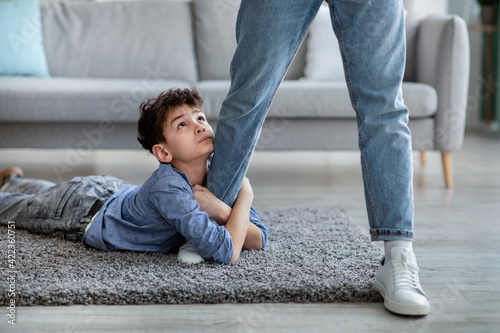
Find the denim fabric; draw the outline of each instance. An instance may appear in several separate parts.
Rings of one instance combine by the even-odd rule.
[[[225,227],[216,225],[210,221],[208,214],[200,209],[198,202],[193,199],[193,189],[188,180],[186,175],[177,170],[169,164],[160,163],[159,167],[142,186],[135,186],[114,195],[109,199],[101,209],[85,234],[83,240],[87,245],[104,250],[124,250],[157,252],[162,253],[175,249],[187,240],[198,250],[201,256],[211,259],[219,263],[226,263],[231,261],[233,253],[233,243],[229,233]],[[249,217],[251,222],[258,226],[262,234],[264,247],[267,242],[268,228],[262,224],[260,219],[256,212],[252,209]]]
[[[131,186],[130,184],[110,176],[89,176],[87,177],[76,177],[68,181],[57,184],[42,180],[19,178],[14,179],[0,196],[0,223],[6,225],[8,221],[15,221],[17,228],[26,229],[34,233],[44,234],[80,242],[84,234],[85,228],[91,220],[91,209],[97,201],[103,203],[113,194]]]
[[[411,136],[408,126],[408,110],[402,99],[401,86],[404,70],[406,50],[403,5],[401,0],[368,1],[364,0],[327,0],[330,7],[333,28],[337,36],[344,64],[345,74],[353,108],[357,117],[364,187],[372,240],[412,239],[413,235],[413,204]],[[231,86],[220,112],[215,139],[215,155],[208,176],[208,188],[218,197],[231,206],[234,202],[249,164],[265,118],[277,90],[293,57],[304,37],[323,0],[242,0],[236,25],[237,47],[231,65]]]

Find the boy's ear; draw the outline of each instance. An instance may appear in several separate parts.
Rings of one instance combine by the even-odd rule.
[[[165,144],[157,144],[152,147],[153,156],[154,155],[157,159],[159,161],[165,163],[170,163],[172,159],[172,155],[168,150]]]

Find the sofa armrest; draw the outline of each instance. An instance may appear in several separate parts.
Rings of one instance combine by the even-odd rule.
[[[455,151],[461,148],[463,141],[465,125],[468,90],[470,60],[469,39],[466,23],[460,17],[448,15],[428,17],[422,20],[419,25],[416,46],[416,67],[415,74],[416,81],[432,85],[438,92],[438,109],[436,114],[434,146],[437,151]]]

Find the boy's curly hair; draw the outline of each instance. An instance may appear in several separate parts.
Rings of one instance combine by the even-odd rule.
[[[203,102],[201,97],[196,89],[180,89],[170,89],[161,93],[158,97],[150,99],[140,105],[140,117],[138,121],[138,131],[137,140],[141,143],[142,147],[152,153],[152,146],[167,141],[163,134],[163,125],[166,120],[168,112],[173,109],[186,104],[192,107],[196,107],[203,110]]]

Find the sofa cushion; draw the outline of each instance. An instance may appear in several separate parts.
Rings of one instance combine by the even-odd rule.
[[[359,150],[358,142],[359,138],[355,119],[317,119],[269,119],[264,123],[256,149],[261,150],[287,151],[294,150]],[[410,130],[412,134],[412,145],[414,150],[435,150],[434,129],[434,118],[420,118],[418,119],[412,119],[409,123]]]
[[[191,86],[187,81],[167,80],[156,77],[152,74],[144,79],[110,79],[53,77],[49,79],[30,77],[4,77],[0,81],[0,122],[94,122],[108,121],[117,122],[135,122],[139,115],[139,105],[147,99],[155,97],[165,90],[176,87],[182,88]]]
[[[333,30],[332,25],[331,16],[328,4],[323,3],[318,12],[311,26],[308,38],[306,56],[306,63],[304,71],[304,77],[308,79],[317,80],[323,80],[344,81],[345,77],[342,57],[340,52],[338,40]],[[411,21],[410,26],[410,33],[414,32],[416,22]],[[413,63],[413,57],[409,61]],[[408,2],[409,6],[414,3]],[[405,17],[407,14],[407,10],[405,10]],[[413,67],[409,70],[412,71]]]
[[[277,93],[267,118],[279,118],[283,117],[298,118],[355,118],[347,88],[344,82],[301,80],[295,81],[284,81]],[[426,84],[405,82],[402,89],[405,102],[409,109],[411,118],[421,118],[433,116],[437,109],[437,93],[434,88]],[[213,119],[217,117],[230,85],[229,81],[205,81],[197,84],[197,88],[204,100],[207,117]]]
[[[26,1],[0,1],[0,75],[22,75],[49,76],[46,56],[43,44],[43,37],[41,23],[41,18],[39,2],[36,0],[30,0]]]
[[[61,2],[45,1],[42,7],[42,13],[46,52],[50,71],[53,76],[109,78],[144,78],[150,69],[158,71],[163,79],[178,80],[193,82],[197,81],[197,75],[190,3],[185,1],[145,1],[89,2],[73,1]]]
[[[197,55],[199,70],[199,76],[200,80],[226,80],[230,78],[230,65],[236,46],[236,42],[235,29],[237,16],[240,4],[240,0],[193,0],[193,8],[195,20]],[[294,60],[289,68],[285,79],[296,79],[303,76],[303,72],[305,63],[305,42],[297,53]]]
[[[235,28],[237,15],[239,7],[239,1],[199,0],[193,0],[193,7],[196,32],[196,44],[198,57],[199,73],[200,80],[207,80],[230,79],[229,67],[236,45]]]
[[[447,2],[443,1],[435,1],[429,0],[425,1],[417,0],[403,0],[404,6],[407,11],[406,19],[405,21],[407,50],[406,59],[406,66],[404,80],[407,81],[415,81],[417,72],[416,56],[418,35],[420,34],[420,24],[422,19],[426,17],[438,14],[439,15],[443,15],[448,13],[447,6]]]
[[[313,80],[324,80],[345,81],[344,71],[342,58],[339,47],[338,41],[332,27],[331,18],[328,4],[324,3],[320,8],[311,26],[307,43],[306,62],[304,73],[305,78]]]

